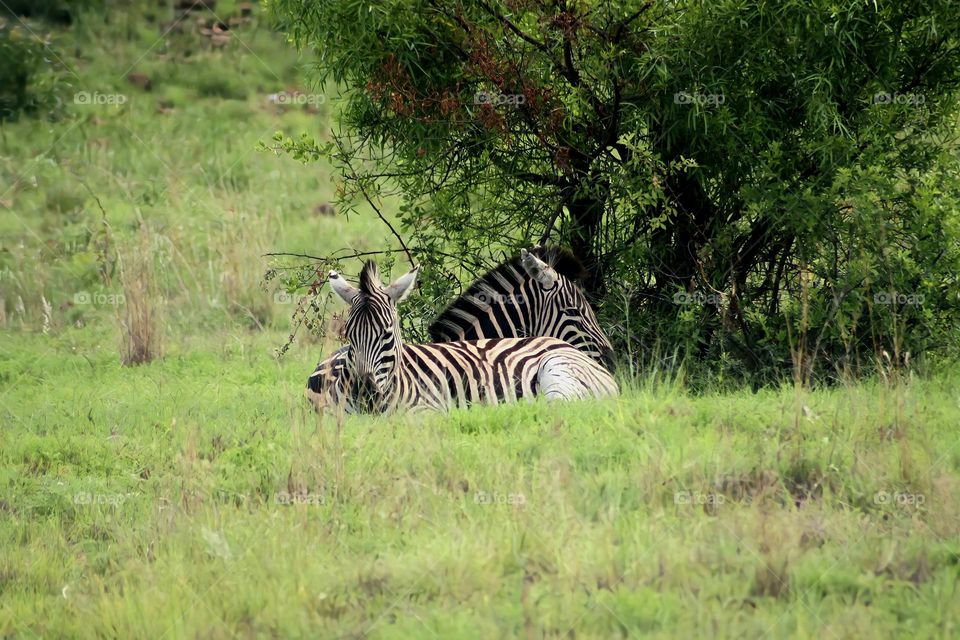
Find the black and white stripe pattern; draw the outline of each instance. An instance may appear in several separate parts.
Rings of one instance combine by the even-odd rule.
[[[502,337],[550,336],[566,341],[601,363],[608,362],[612,354],[612,348],[589,303],[575,282],[584,276],[582,264],[569,252],[555,247],[547,248],[536,247],[530,251],[522,250],[519,256],[499,266],[471,285],[466,292],[447,307],[428,329],[434,342]]]
[[[583,275],[583,267],[573,255],[563,249],[535,247],[500,265],[476,281],[458,298],[447,307],[429,328],[429,333],[435,342],[543,336],[558,338],[571,344],[598,362],[608,362],[613,350],[591,307],[576,283]],[[341,407],[350,412],[365,409],[358,405],[361,390],[348,373],[346,367],[350,349],[347,345],[320,363],[308,380],[306,394],[318,409],[330,406]]]
[[[560,339],[547,337],[494,339],[413,345],[403,345],[396,305],[410,291],[416,276],[416,269],[387,287],[381,286],[375,263],[369,262],[361,273],[359,289],[352,287],[335,272],[330,273],[330,283],[335,292],[351,305],[345,331],[350,344],[341,373],[345,373],[352,393],[356,393],[356,409],[378,413],[409,409],[446,409],[478,403],[490,404],[513,402],[522,397],[543,396],[552,399],[577,399],[618,394],[617,384],[605,369],[583,352]]]

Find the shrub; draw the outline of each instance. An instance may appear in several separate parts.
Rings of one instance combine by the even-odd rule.
[[[0,121],[16,119],[21,113],[37,115],[45,112],[52,118],[59,114],[62,106],[62,94],[66,83],[65,76],[57,61],[57,55],[52,53],[50,40],[18,26],[12,26],[0,19]]]
[[[4,13],[14,16],[41,19],[60,24],[72,24],[82,10],[102,5],[101,0],[6,0],[0,8],[0,16]]]
[[[771,380],[791,371],[805,378],[872,367],[886,352],[891,360],[931,353],[957,353],[960,253],[960,168],[954,143],[960,78],[960,16],[951,0],[908,3],[833,2],[829,0],[683,0],[668,3],[622,0],[601,3],[487,2],[464,0],[448,4],[409,0],[378,5],[352,0],[274,0],[268,5],[295,42],[315,52],[319,79],[342,87],[341,132],[328,146],[287,139],[280,144],[306,160],[328,156],[342,168],[344,201],[386,188],[401,194],[401,230],[424,269],[423,287],[435,295],[446,285],[445,267],[496,262],[499,252],[549,238],[571,247],[587,263],[589,293],[600,303],[618,341],[630,339],[642,357],[677,353],[715,375]]]

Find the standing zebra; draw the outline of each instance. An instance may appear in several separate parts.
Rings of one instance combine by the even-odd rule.
[[[535,247],[501,264],[470,285],[466,292],[452,302],[427,329],[434,342],[445,342],[494,338],[543,336],[561,338],[601,363],[610,362],[612,348],[591,307],[575,282],[583,276],[583,266],[570,252],[556,247]],[[319,410],[327,406],[341,406],[348,412],[358,411],[359,389],[346,370],[351,347],[345,346],[320,363],[308,380],[306,394]]]
[[[360,275],[360,288],[354,288],[334,271],[329,274],[330,287],[351,306],[345,328],[350,348],[345,368],[358,382],[358,400],[367,410],[377,413],[406,409],[446,409],[478,403],[514,402],[519,398],[541,395],[550,399],[577,399],[615,395],[620,391],[609,372],[584,353],[563,340],[548,337],[494,339],[413,345],[402,343],[396,305],[408,295],[416,278],[416,268],[385,288],[381,283],[376,264],[368,261]]]

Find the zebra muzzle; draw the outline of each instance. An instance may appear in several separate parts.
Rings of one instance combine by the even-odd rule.
[[[373,374],[367,374],[358,377],[356,388],[356,396],[361,403],[372,409],[376,402],[381,397],[380,391],[375,378]]]

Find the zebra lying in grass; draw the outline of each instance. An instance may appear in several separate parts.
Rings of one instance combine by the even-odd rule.
[[[535,247],[503,263],[480,278],[446,308],[428,330],[434,342],[541,336],[560,338],[573,345],[598,362],[609,362],[613,351],[610,343],[600,326],[590,305],[575,282],[583,276],[583,266],[570,252],[556,247]],[[346,369],[351,347],[345,346],[320,363],[308,380],[306,394],[316,408],[341,407],[348,412],[363,410],[356,405],[359,391]]]
[[[511,338],[412,345],[402,343],[397,305],[409,294],[416,278],[416,268],[385,288],[381,283],[376,264],[368,261],[360,275],[360,288],[355,288],[332,270],[329,275],[330,286],[350,307],[345,329],[350,348],[345,370],[358,381],[358,403],[370,412],[379,413],[408,409],[430,409],[443,410],[475,403],[495,404],[535,396],[567,400],[616,395],[620,390],[609,372],[584,353],[565,341],[555,338]]]

